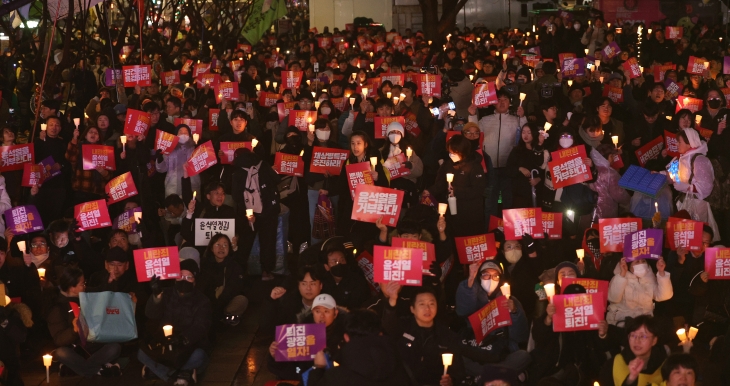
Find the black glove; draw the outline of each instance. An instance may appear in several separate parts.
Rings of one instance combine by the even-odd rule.
[[[157,296],[162,293],[162,287],[160,284],[160,280],[158,276],[154,275],[151,280],[150,283],[150,288],[153,295],[153,296]]]
[[[412,169],[413,167],[413,166],[412,162],[408,161],[407,160],[404,164],[404,166],[408,169]]]
[[[535,241],[533,237],[527,234],[524,234],[522,240],[523,246],[523,250],[524,250],[526,255],[529,255],[536,252],[537,246]]]
[[[164,160],[163,154],[161,149],[157,149],[155,155],[156,153],[156,159],[158,163],[162,163]]]
[[[429,271],[433,274],[434,274],[437,281],[440,281],[442,275],[442,271],[441,266],[438,262],[434,260],[431,264]]]

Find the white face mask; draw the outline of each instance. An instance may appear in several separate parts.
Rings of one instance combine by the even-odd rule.
[[[179,143],[183,144],[189,141],[189,136],[184,134],[178,136],[179,140]]]
[[[571,147],[573,143],[573,139],[571,138],[560,138],[559,141],[560,146],[563,148],[567,148]]]
[[[141,245],[141,241],[140,237],[138,233],[128,234],[128,242],[133,245],[139,246]]]
[[[331,133],[328,129],[328,131],[316,129],[315,132],[317,139],[321,141],[327,141],[329,138]]]
[[[505,257],[507,261],[511,264],[515,264],[516,263],[521,259],[522,255],[522,251],[517,249],[513,249],[515,250],[510,250],[505,252]]]
[[[456,163],[460,161],[461,159],[459,155],[451,153],[449,153],[449,156],[453,163]]]
[[[633,271],[634,275],[640,278],[645,277],[648,272],[648,266],[645,264],[641,264],[637,265],[633,265]]]
[[[398,133],[388,134],[389,141],[393,144],[397,144],[399,143],[401,139],[401,135]]]
[[[580,24],[574,24],[574,26],[573,26],[576,31],[579,31],[580,29]]]
[[[490,279],[484,280],[482,278],[481,283],[481,287],[490,295],[495,291],[498,285],[498,282]]]
[[[331,113],[331,109],[328,107],[322,107],[321,109],[321,113],[324,115],[329,115]]]

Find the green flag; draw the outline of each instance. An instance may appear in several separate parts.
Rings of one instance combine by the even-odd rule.
[[[256,44],[271,26],[273,22],[287,14],[287,10],[285,0],[254,0],[252,13],[242,31],[242,36],[246,38],[252,45]],[[265,6],[267,9],[263,13]]]

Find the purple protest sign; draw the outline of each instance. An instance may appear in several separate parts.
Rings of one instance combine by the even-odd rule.
[[[139,217],[141,218],[142,209],[139,207],[125,211],[113,220],[112,227],[114,229],[121,229],[125,231],[129,234],[136,233],[137,231],[137,223],[136,218]]]
[[[113,86],[116,84],[117,80],[122,78],[122,70],[120,69],[111,69],[107,68],[105,74],[105,85],[108,86]]]
[[[275,361],[279,362],[298,361],[311,361],[317,353],[326,347],[326,328],[325,324],[289,324],[276,327],[276,336],[277,348],[275,354]]]
[[[627,262],[643,259],[652,259],[657,260],[662,257],[663,235],[663,229],[644,229],[626,235],[624,238],[624,256]]]
[[[666,94],[670,99],[674,99],[676,98],[682,93],[683,89],[683,85],[675,82],[668,78],[665,78],[664,83],[666,90]]]
[[[39,163],[43,168],[43,180],[44,182],[51,178],[52,178],[61,174],[61,169],[60,171],[61,166],[56,162],[52,156],[48,156],[48,157],[44,159]]]
[[[725,56],[724,59],[723,74],[730,74],[730,56]]]
[[[614,41],[615,42],[612,42],[603,49],[603,55],[606,59],[610,59],[614,57],[619,54],[621,50],[618,44]]]
[[[4,212],[6,223],[6,228],[11,230],[14,235],[20,235],[43,230],[44,229],[42,220],[35,206],[33,205],[25,205],[12,208]]]

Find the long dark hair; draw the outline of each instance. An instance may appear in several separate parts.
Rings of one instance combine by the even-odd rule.
[[[526,144],[521,138],[522,134],[522,130],[527,127],[530,131],[532,135],[532,140],[530,144],[533,150],[537,150],[539,146],[539,134],[540,136],[539,130],[535,123],[531,122],[527,122],[520,130],[520,140],[518,146],[523,149],[527,149]]]
[[[232,254],[232,243],[228,236],[222,233],[219,233],[213,236],[212,236],[210,241],[207,247],[204,255],[206,258],[210,258],[214,259],[215,257],[213,250],[214,245],[221,239],[225,238],[228,244],[228,255]]]
[[[350,143],[353,137],[358,136],[362,138],[366,146],[364,154],[366,158],[370,156],[372,151],[372,140],[366,132],[360,130],[356,130],[352,132],[348,141],[348,145]],[[351,144],[349,147],[350,153],[349,157],[351,161],[356,161],[354,162],[360,161],[355,159],[352,153]]]

